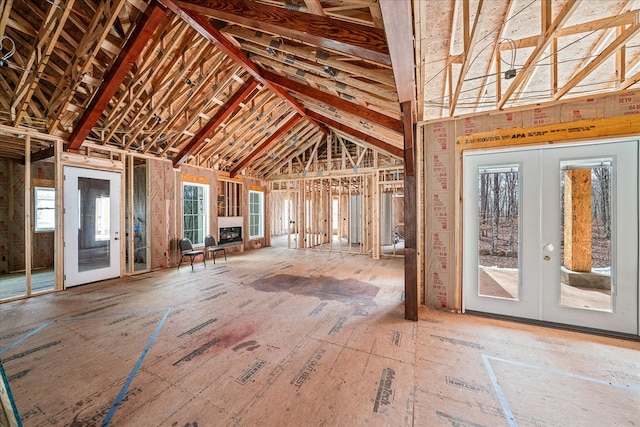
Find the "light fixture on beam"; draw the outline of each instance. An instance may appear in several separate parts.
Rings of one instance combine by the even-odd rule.
[[[510,69],[504,72],[504,78],[508,80],[509,79],[513,79],[516,75],[516,69]]]
[[[334,70],[328,65],[325,65],[324,68],[324,72],[332,76],[335,76],[336,74]]]

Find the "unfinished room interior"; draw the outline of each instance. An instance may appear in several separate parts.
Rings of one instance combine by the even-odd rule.
[[[640,155],[640,0],[0,0],[0,426],[596,426],[637,426],[640,422],[639,164]]]

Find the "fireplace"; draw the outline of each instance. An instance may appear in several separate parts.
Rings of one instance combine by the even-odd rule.
[[[227,244],[239,242],[242,242],[242,227],[238,226],[239,227],[223,227],[219,229],[219,244]]]

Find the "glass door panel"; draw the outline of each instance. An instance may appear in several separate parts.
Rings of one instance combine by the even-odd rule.
[[[480,231],[478,235],[478,296],[502,298],[518,300],[520,284],[519,275],[519,183],[520,177],[518,164],[501,166],[496,168],[481,168],[478,172],[478,227]]]
[[[78,265],[78,271],[83,272],[108,267],[111,263],[110,255],[111,235],[110,203],[111,199],[109,180],[79,177],[77,186],[78,198],[78,245],[77,249]]]
[[[463,303],[465,310],[488,312],[535,319],[538,309],[537,270],[524,272],[523,266],[536,260],[535,250],[522,242],[538,239],[536,228],[524,226],[535,219],[537,214],[535,210],[536,196],[539,190],[535,177],[537,173],[538,159],[536,155],[524,156],[517,152],[464,155],[464,226]]]
[[[560,306],[586,309],[612,311],[611,284],[612,249],[611,245],[612,229],[611,206],[612,158],[601,158],[594,167],[579,161],[565,161],[560,163],[561,209],[561,232],[563,240],[560,248],[561,268],[561,289]]]
[[[541,297],[541,318],[548,321],[632,334],[638,334],[638,141],[632,141],[550,149],[544,150],[542,156],[541,179],[543,195],[541,209],[541,270],[542,274]]]
[[[126,210],[125,226],[127,239],[126,246],[126,257],[127,269],[128,273],[145,271],[149,269],[149,253],[150,247],[148,241],[147,225],[148,223],[148,194],[147,190],[148,176],[148,171],[147,160],[133,157],[128,159],[126,166],[127,171]]]

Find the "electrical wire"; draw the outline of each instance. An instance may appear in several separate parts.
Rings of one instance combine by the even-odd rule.
[[[606,24],[604,24],[597,28],[589,32],[564,46],[563,47],[548,55],[539,59],[536,63],[537,64],[542,61],[567,48],[576,43],[609,26],[624,17],[622,14],[612,21]]]
[[[580,61],[599,56],[596,54],[587,56],[580,58],[569,59],[550,63],[543,63],[543,61],[586,38],[599,31],[606,28],[624,17],[620,16],[609,23],[604,24],[588,33],[571,42],[552,53],[537,60],[532,66],[545,66]],[[514,40],[507,38],[499,39],[498,43],[504,40],[510,44],[512,53],[511,61],[509,64],[501,58],[501,61],[505,63],[511,69],[521,70],[525,67],[523,65],[515,66],[516,45]],[[453,58],[439,71],[433,75],[430,79],[425,82],[425,86],[427,85],[446,70],[453,61]],[[538,1],[534,0],[504,21],[503,25],[521,13]],[[498,72],[485,75],[472,77],[464,79],[465,82],[484,78],[497,76],[503,74]],[[460,92],[462,93],[474,91],[495,83],[495,81],[488,82],[481,86],[476,87]],[[494,43],[490,43],[479,51],[474,57],[470,64],[471,66],[481,53]],[[496,27],[479,40],[476,44],[480,42],[488,37],[501,27]],[[627,48],[633,48],[640,47],[640,45],[628,45]]]
[[[15,43],[9,36],[3,35],[0,39],[0,51],[1,51],[4,45],[4,40],[8,40],[10,41],[12,46],[10,50],[4,55],[1,58],[3,62],[6,61],[14,55],[16,51],[16,47]]]
[[[497,26],[483,37],[479,39],[476,43],[476,45],[497,31],[507,23],[516,17],[527,9],[532,5],[538,2],[540,0],[532,0],[532,1],[520,9],[498,26]],[[425,82],[425,86],[442,73],[444,72],[453,61],[450,61],[439,71],[435,74],[432,78]],[[448,58],[444,58],[440,60],[445,60]]]
[[[577,85],[573,88],[589,88],[585,90],[572,90],[571,95],[581,95],[600,92],[602,86],[609,86],[618,83],[617,79],[587,83],[581,85]],[[517,102],[526,101],[544,101],[550,99],[549,93],[549,89],[542,89],[540,90],[532,90],[517,92],[513,94],[520,96]],[[462,97],[458,99],[457,108],[475,108],[478,106],[495,106],[495,101],[476,102],[476,96],[472,97]],[[449,108],[448,97],[446,97],[441,100],[434,98],[425,102],[424,105],[428,107]],[[494,84],[495,81],[488,83],[488,85]],[[465,103],[466,99],[471,102]]]

